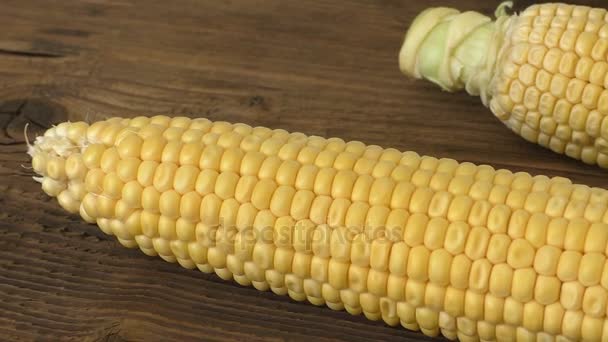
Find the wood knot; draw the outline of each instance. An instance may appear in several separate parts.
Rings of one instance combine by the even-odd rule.
[[[24,131],[25,125],[29,123],[27,132],[29,140],[33,140],[38,135],[43,134],[45,130],[49,128],[53,125],[67,120],[67,114],[64,107],[47,99],[31,98],[33,99],[11,99],[4,101],[0,101],[0,144],[4,145],[11,144],[19,144],[25,142]]]
[[[249,106],[253,107],[254,106],[260,106],[264,104],[265,100],[263,96],[257,95],[256,96],[252,96],[249,100]]]

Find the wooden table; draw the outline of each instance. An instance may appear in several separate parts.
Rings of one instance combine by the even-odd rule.
[[[23,124],[30,122],[30,134],[67,119],[92,121],[110,116],[166,113],[248,123],[325,136],[334,136],[433,155],[551,176],[566,176],[588,185],[608,187],[606,172],[552,153],[511,134],[476,98],[442,92],[431,84],[407,79],[399,73],[396,57],[406,28],[417,13],[433,3],[491,13],[499,2],[478,0],[414,1],[406,0],[323,0],[311,1],[279,0],[184,0],[170,5],[168,1],[100,0],[62,1],[4,0],[0,6],[0,125],[0,223],[0,340],[75,340],[79,341],[168,340],[286,340],[403,341],[426,340],[421,334],[306,304],[221,281],[218,277],[184,269],[123,247],[92,225],[84,224],[79,217],[65,214],[54,200],[50,200],[33,180],[23,141]],[[602,0],[575,1],[600,7]],[[532,1],[521,1],[518,8],[523,8]]]

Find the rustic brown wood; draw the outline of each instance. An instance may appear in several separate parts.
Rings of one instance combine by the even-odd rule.
[[[59,121],[163,113],[205,117],[362,141],[373,144],[533,173],[566,176],[585,184],[607,187],[606,172],[542,149],[509,132],[475,97],[441,92],[431,84],[407,79],[398,72],[397,53],[407,26],[422,8],[438,4],[492,13],[497,1],[471,0],[418,1],[404,0],[329,0],[301,1],[291,0],[171,1],[97,0],[62,1],[4,0],[0,6],[0,155],[0,340],[75,340],[82,341],[167,340],[280,340],[409,341],[426,340],[421,334],[316,307],[221,281],[216,276],[190,271],[125,248],[76,216],[69,216],[32,181],[22,133],[24,124],[29,121],[32,135]],[[575,2],[599,7],[603,0]],[[517,8],[522,8],[534,1],[521,1]]]

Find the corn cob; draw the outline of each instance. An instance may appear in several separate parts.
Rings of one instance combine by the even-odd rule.
[[[484,104],[489,107],[496,117],[513,131],[528,141],[537,143],[558,153],[608,169],[608,17],[606,9],[551,3],[530,6],[519,15],[507,16],[504,9],[511,3],[504,3],[497,11],[495,21],[477,12],[462,12],[448,8],[430,8],[419,15],[408,31],[399,56],[401,70],[407,75],[430,80],[449,92],[464,89],[471,95],[480,96]]]
[[[432,335],[467,341],[608,341],[607,305],[608,301],[608,191],[573,183],[566,178],[539,176],[425,156],[336,138],[328,139],[275,129],[180,117],[157,117],[113,118],[90,125],[83,122],[61,123],[36,139],[28,150],[43,190],[67,210],[98,226],[128,248],[138,247],[146,254],[221,277],[248,286],[354,314]]]

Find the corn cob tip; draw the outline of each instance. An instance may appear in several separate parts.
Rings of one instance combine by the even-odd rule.
[[[61,204],[67,210],[73,213],[78,212],[80,202],[76,200],[73,195],[76,189],[79,185],[69,179],[75,168],[82,172],[83,168],[82,165],[77,165],[73,162],[74,156],[78,156],[83,152],[87,145],[86,139],[84,137],[89,124],[82,122],[64,122],[47,130],[43,135],[39,136],[30,144],[26,133],[27,127],[23,128],[26,135],[26,142],[28,146],[27,154],[32,158],[32,167],[37,176],[31,177],[37,182],[42,184],[43,191],[51,196],[57,197],[61,196]]]
[[[488,86],[494,73],[493,69],[500,49],[506,27],[505,21],[510,17],[506,15],[506,9],[512,6],[512,2],[503,2],[497,9],[495,13],[498,20],[494,21],[489,17],[473,11],[461,12],[455,9],[442,7],[430,8],[419,14],[411,25],[407,33],[399,55],[400,68],[403,73],[414,78],[424,78],[438,85],[446,91],[454,91],[464,89],[472,95],[481,95],[485,104]]]

